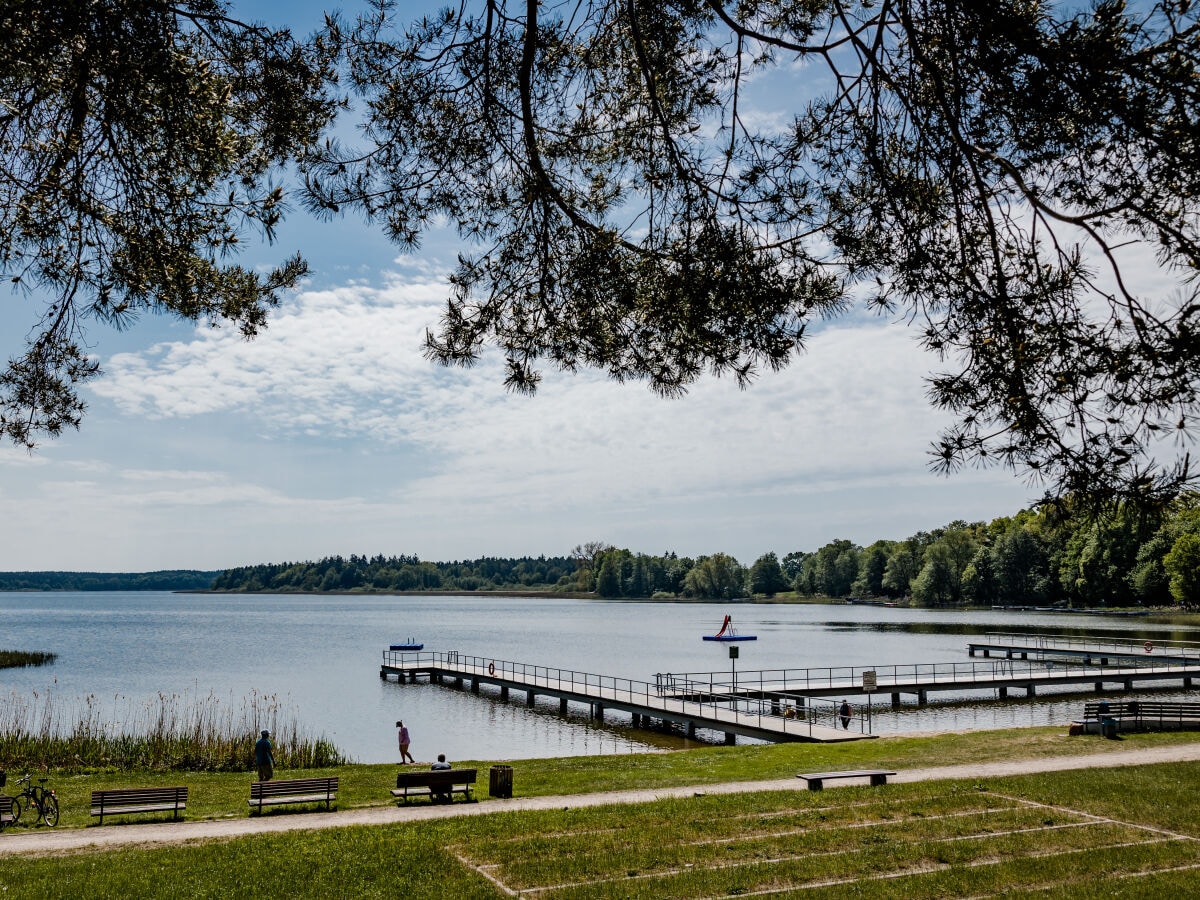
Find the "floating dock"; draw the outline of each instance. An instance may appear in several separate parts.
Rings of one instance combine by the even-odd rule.
[[[1122,640],[1068,637],[1056,635],[997,632],[984,635],[982,640],[967,643],[969,656],[996,657],[1043,660],[1064,659],[1107,665],[1112,661],[1141,666],[1184,665],[1200,663],[1200,644],[1195,642],[1146,640],[1134,638]]]
[[[655,721],[679,724],[691,738],[701,729],[724,733],[725,744],[733,744],[737,735],[773,742],[836,742],[870,738],[868,719],[859,712],[852,718],[853,729],[837,728],[836,705],[829,702],[790,705],[779,699],[753,697],[735,690],[723,695],[711,690],[702,697],[683,697],[667,691],[662,676],[654,683],[497,659],[465,655],[454,652],[405,652],[385,650],[379,676],[409,684],[425,678],[431,683],[446,683],[478,693],[482,684],[498,688],[501,699],[508,699],[511,691],[523,692],[530,707],[540,695],[559,699],[560,712],[567,713],[569,702],[587,704],[592,718],[603,719],[606,710],[618,710],[631,714],[634,727],[648,727]]]

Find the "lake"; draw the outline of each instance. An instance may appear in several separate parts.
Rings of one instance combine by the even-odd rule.
[[[379,679],[381,653],[389,644],[414,637],[426,648],[653,681],[657,672],[729,671],[728,647],[700,639],[717,631],[727,611],[741,633],[758,635],[758,641],[742,643],[738,670],[966,661],[966,642],[976,634],[1019,630],[1151,640],[1200,640],[1200,629],[1149,625],[1143,620],[1061,614],[907,609],[863,606],[538,599],[488,596],[218,595],[147,592],[37,593],[0,593],[1,649],[52,651],[59,657],[51,666],[0,670],[0,699],[51,695],[60,709],[92,700],[114,716],[161,693],[203,698],[213,694],[237,704],[250,696],[276,696],[314,736],[323,734],[358,762],[398,760],[394,722],[403,717],[411,730],[416,759],[501,759],[638,752],[694,745],[677,733],[634,730],[627,715],[611,711],[604,723],[590,721],[583,706],[560,717],[557,700],[543,698],[530,710],[521,694],[501,703],[497,695]],[[1081,695],[1042,693],[1037,699],[1001,701],[931,695],[931,705],[892,711],[886,695],[876,699],[873,718],[876,733],[1066,723],[1080,715]],[[1177,685],[1154,696],[1195,698]]]

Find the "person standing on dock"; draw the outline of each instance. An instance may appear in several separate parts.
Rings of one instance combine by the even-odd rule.
[[[259,781],[269,781],[273,776],[273,747],[268,730],[263,730],[259,739],[255,745],[255,759]]]
[[[842,699],[838,712],[844,730],[848,730],[852,716],[852,710],[846,699]]]
[[[395,726],[399,729],[398,736],[399,749],[401,753],[401,764],[416,762],[409,752],[410,740],[410,736],[409,731],[402,720],[398,720]]]

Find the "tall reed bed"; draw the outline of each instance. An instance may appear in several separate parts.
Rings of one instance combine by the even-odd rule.
[[[31,651],[0,650],[0,669],[5,668],[26,667],[44,665],[51,663],[57,658],[57,654],[49,652]]]
[[[163,693],[141,700],[116,695],[109,704],[92,695],[66,702],[48,693],[33,692],[32,696],[13,694],[0,698],[0,768],[15,771],[51,769],[66,772],[101,770],[251,771],[254,767],[254,744],[263,729],[271,731],[277,768],[319,768],[344,764],[349,761],[325,736],[313,737],[300,723],[294,710],[275,695],[253,693],[241,699]]]

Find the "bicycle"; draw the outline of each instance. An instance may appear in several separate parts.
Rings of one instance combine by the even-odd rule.
[[[18,824],[24,811],[30,808],[37,808],[38,815],[33,824],[43,821],[48,827],[55,827],[59,819],[59,810],[58,801],[54,790],[45,787],[48,778],[38,778],[38,785],[30,785],[31,777],[28,773],[16,782],[17,787],[23,786],[20,793],[13,797],[13,825]]]

